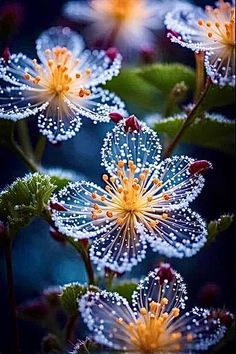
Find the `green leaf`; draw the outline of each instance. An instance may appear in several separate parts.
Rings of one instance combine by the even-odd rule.
[[[115,93],[128,104],[129,111],[135,114],[140,114],[140,110],[143,110],[145,112],[155,112],[161,110],[162,102],[162,98],[158,91],[151,85],[142,79],[137,73],[137,69],[126,69],[122,70],[119,76],[115,77],[110,81],[104,87]]]
[[[124,297],[129,301],[131,301],[133,291],[137,288],[137,283],[134,281],[125,281],[121,283],[120,283],[112,288],[112,291],[115,292],[119,293],[120,295]]]
[[[209,90],[206,96],[203,101],[202,106],[203,110],[209,111],[209,110],[213,108],[220,107],[232,104],[235,102],[235,88],[230,86],[227,86],[221,87],[217,85],[213,85]]]
[[[208,227],[208,237],[207,235],[208,242],[214,241],[218,235],[219,234],[225,231],[232,225],[234,216],[229,214],[224,214],[220,216],[218,220],[214,220],[209,222]]]
[[[14,127],[14,122],[8,120],[0,119],[0,144],[6,145],[9,146],[12,138]]]
[[[52,194],[56,187],[51,181],[51,179],[49,176],[38,174],[40,173],[36,173],[27,175],[23,178],[18,178],[9,186],[4,189],[0,194],[0,218],[8,222],[11,230],[16,232],[19,228],[28,225],[32,218],[38,216],[43,216],[44,210]]]
[[[182,141],[188,143],[198,145],[204,147],[221,151],[230,154],[234,154],[235,140],[234,132],[235,130],[235,122],[231,120],[227,119],[222,116],[214,114],[210,114],[206,113],[204,117],[200,117],[196,118],[194,123],[188,128],[182,138]],[[172,118],[162,119],[157,118],[157,121],[153,123],[154,130],[158,133],[166,133],[172,139],[180,129],[183,123],[185,116],[183,115],[177,115]]]
[[[60,297],[61,300],[61,304],[65,311],[71,316],[76,315],[78,311],[78,299],[82,297],[87,291],[100,291],[97,287],[90,285],[91,286],[79,284],[81,283],[73,282],[75,283],[71,283],[64,286],[63,289],[62,293]]]
[[[195,86],[195,74],[193,69],[184,65],[176,63],[177,64],[158,64],[148,65],[138,70],[137,69],[137,74],[149,84],[153,86],[161,92],[164,97],[167,97],[176,84],[181,83],[179,82],[184,82],[188,89],[194,90]]]

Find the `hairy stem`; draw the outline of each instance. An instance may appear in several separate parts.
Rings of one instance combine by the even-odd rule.
[[[179,142],[184,134],[187,128],[191,125],[195,118],[196,113],[200,106],[208,91],[212,84],[212,82],[210,78],[208,78],[205,85],[204,89],[199,97],[197,101],[191,110],[188,114],[182,126],[172,141],[167,148],[164,154],[164,158],[165,158],[169,157],[172,153],[176,146]]]
[[[200,53],[195,53],[196,69],[196,88],[195,97],[194,101],[196,102],[200,96],[204,88],[205,81],[205,77],[204,60],[204,53],[202,52],[198,52]]]
[[[17,354],[20,353],[19,344],[19,332],[17,320],[16,304],[14,288],[13,272],[12,259],[12,244],[11,240],[7,239],[5,245],[5,258],[6,270],[7,280],[8,296],[11,315],[12,329],[12,333],[13,335],[11,339],[11,343],[13,352]]]
[[[82,245],[82,251],[80,253],[84,263],[86,270],[88,278],[88,282],[90,285],[94,285],[95,284],[95,280],[94,273],[91,261],[88,250]]]

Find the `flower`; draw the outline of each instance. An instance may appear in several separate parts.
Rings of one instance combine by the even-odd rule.
[[[186,287],[181,276],[176,271],[174,279],[170,280],[166,279],[161,283],[159,273],[161,268],[156,268],[154,271],[150,272],[146,278],[140,282],[137,288],[133,293],[132,298],[132,307],[128,301],[117,293],[108,292],[106,290],[98,292],[88,292],[78,301],[81,314],[90,331],[92,331],[95,340],[99,343],[118,350],[131,351],[137,353],[162,353],[179,352],[184,353],[201,350],[205,350],[217,342],[223,337],[226,328],[220,322],[218,318],[213,318],[208,310],[195,307],[190,311],[182,314],[187,297]]]
[[[42,64],[38,64],[37,58],[32,60],[22,54],[13,54],[8,62],[0,59],[0,77],[1,81],[0,96],[0,118],[10,119],[16,121],[34,115],[38,115],[38,125],[41,133],[46,136],[53,143],[71,138],[77,133],[81,125],[81,117],[91,118],[94,123],[110,120],[108,114],[112,111],[121,109],[122,113],[124,106],[118,97],[97,86],[111,79],[114,75],[118,75],[121,64],[121,57],[119,53],[112,61],[107,55],[105,51],[82,51],[84,45],[81,37],[68,28],[54,27],[42,33],[36,42],[37,54]]]
[[[168,29],[174,32],[168,34],[172,42],[177,43],[184,47],[189,48],[196,52],[203,51],[205,52],[205,65],[207,73],[212,79],[213,82],[222,85],[226,85],[235,86],[235,10],[234,3],[224,2],[224,0],[220,0],[216,3],[216,7],[206,6],[205,11],[201,8],[192,5],[192,8],[174,11],[167,13],[165,23]]]
[[[199,194],[204,184],[204,177],[196,170],[192,174],[189,169],[195,160],[186,156],[174,156],[159,163],[161,148],[157,134],[143,123],[140,123],[140,131],[125,132],[126,121],[118,123],[106,136],[101,153],[103,164],[109,174],[104,174],[102,178],[106,185],[104,189],[91,182],[82,181],[69,184],[51,199],[51,205],[61,205],[61,208],[52,208],[52,218],[56,227],[62,234],[79,239],[94,237],[95,239],[90,250],[90,256],[97,265],[99,269],[107,267],[116,272],[121,273],[130,269],[145,257],[148,242],[154,251],[158,251],[168,256],[189,257],[196,253],[205,244],[207,231],[205,223],[199,215],[188,208],[188,204]]]
[[[152,48],[155,42],[155,37],[153,32],[163,26],[163,18],[167,11],[174,7],[169,1],[163,0],[156,1],[150,0],[92,0],[87,2],[75,1],[69,1],[64,8],[64,13],[69,19],[80,22],[83,21],[91,23],[87,32],[89,38],[106,48],[114,44],[123,54],[129,54],[132,48],[132,52],[142,50],[142,48]],[[182,3],[177,1],[175,7]]]

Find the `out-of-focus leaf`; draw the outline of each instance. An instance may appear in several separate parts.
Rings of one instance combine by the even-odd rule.
[[[164,97],[167,97],[176,84],[181,83],[179,82],[184,82],[188,89],[194,90],[195,84],[195,74],[193,69],[178,63],[174,64],[156,64],[144,66],[143,68],[137,70],[138,76],[145,80],[149,84],[150,84],[160,91]]]
[[[85,284],[85,285],[80,284],[80,283],[75,282],[65,285],[63,288],[62,293],[60,297],[62,306],[67,313],[71,316],[76,315],[78,311],[78,299],[84,295],[87,291],[100,291],[97,287],[90,285],[89,286]]]
[[[208,237],[208,242],[214,241],[218,235],[218,234],[223,232],[227,230],[230,227],[233,222],[233,215],[228,214],[224,214],[220,216],[218,220],[214,220],[209,222],[208,227],[208,234],[207,239]]]
[[[137,74],[138,70],[136,69],[126,69],[121,71],[121,73],[106,84],[105,88],[106,88],[115,93],[128,104],[129,112],[136,113],[140,113],[140,110],[144,110],[146,112],[152,112],[161,111],[163,103],[162,97],[158,91],[153,86],[148,83]]]
[[[194,123],[188,128],[182,138],[182,141],[193,144],[212,149],[216,149],[225,153],[232,154],[234,153],[235,139],[234,130],[235,132],[235,122],[231,120],[225,118],[219,115],[206,113],[204,117],[196,118]],[[177,115],[173,117],[165,119],[161,119],[157,115],[157,120],[155,123],[155,116],[152,118],[154,130],[158,133],[166,133],[169,137],[173,138],[180,129],[186,116],[182,115]]]
[[[220,107],[232,104],[235,102],[235,88],[228,86],[221,87],[216,85],[213,85],[209,90],[206,96],[203,101],[202,106],[203,110],[209,111],[209,110],[213,108]]]
[[[117,285],[115,285],[112,289],[112,291],[115,292],[119,293],[120,295],[124,297],[129,301],[131,301],[133,291],[137,288],[137,283],[134,281],[126,281],[121,283]]]

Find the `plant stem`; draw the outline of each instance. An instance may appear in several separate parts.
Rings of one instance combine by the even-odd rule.
[[[86,270],[88,278],[88,282],[90,285],[94,285],[95,283],[94,273],[91,261],[89,254],[89,253],[86,248],[82,245],[81,247],[82,249],[80,253],[84,263]]]
[[[11,142],[11,147],[14,152],[20,157],[31,172],[36,172],[38,171],[38,167],[37,166],[32,159],[28,156],[27,155],[16,142],[13,138]]]
[[[200,53],[195,53],[196,69],[196,89],[194,101],[196,102],[200,96],[204,88],[205,79],[204,62],[204,53],[202,52],[198,52]]]
[[[40,135],[35,149],[35,159],[37,163],[40,163],[42,159],[43,154],[46,146],[46,141],[47,143],[46,137],[42,135]]]
[[[6,271],[7,279],[8,295],[11,314],[11,318],[13,331],[12,344],[13,348],[13,353],[17,353],[16,354],[20,353],[19,344],[19,331],[17,321],[16,302],[15,298],[14,285],[13,275],[12,256],[12,244],[11,240],[7,239],[5,245],[5,257]]]
[[[169,157],[178,143],[181,139],[185,132],[187,128],[191,125],[194,120],[196,113],[207,93],[212,84],[212,80],[208,77],[204,89],[199,97],[197,101],[191,110],[188,114],[182,126],[172,141],[167,148],[164,154],[164,158],[165,158]]]
[[[22,119],[24,120],[20,120],[17,125],[18,129],[20,144],[24,153],[28,156],[32,158],[34,156],[32,146],[30,139],[30,137],[28,127],[26,120]]]
[[[76,341],[75,334],[75,328],[78,317],[78,314],[74,315],[71,315],[68,319],[66,326],[66,332],[65,336],[66,342],[71,344],[75,344],[75,339]]]

